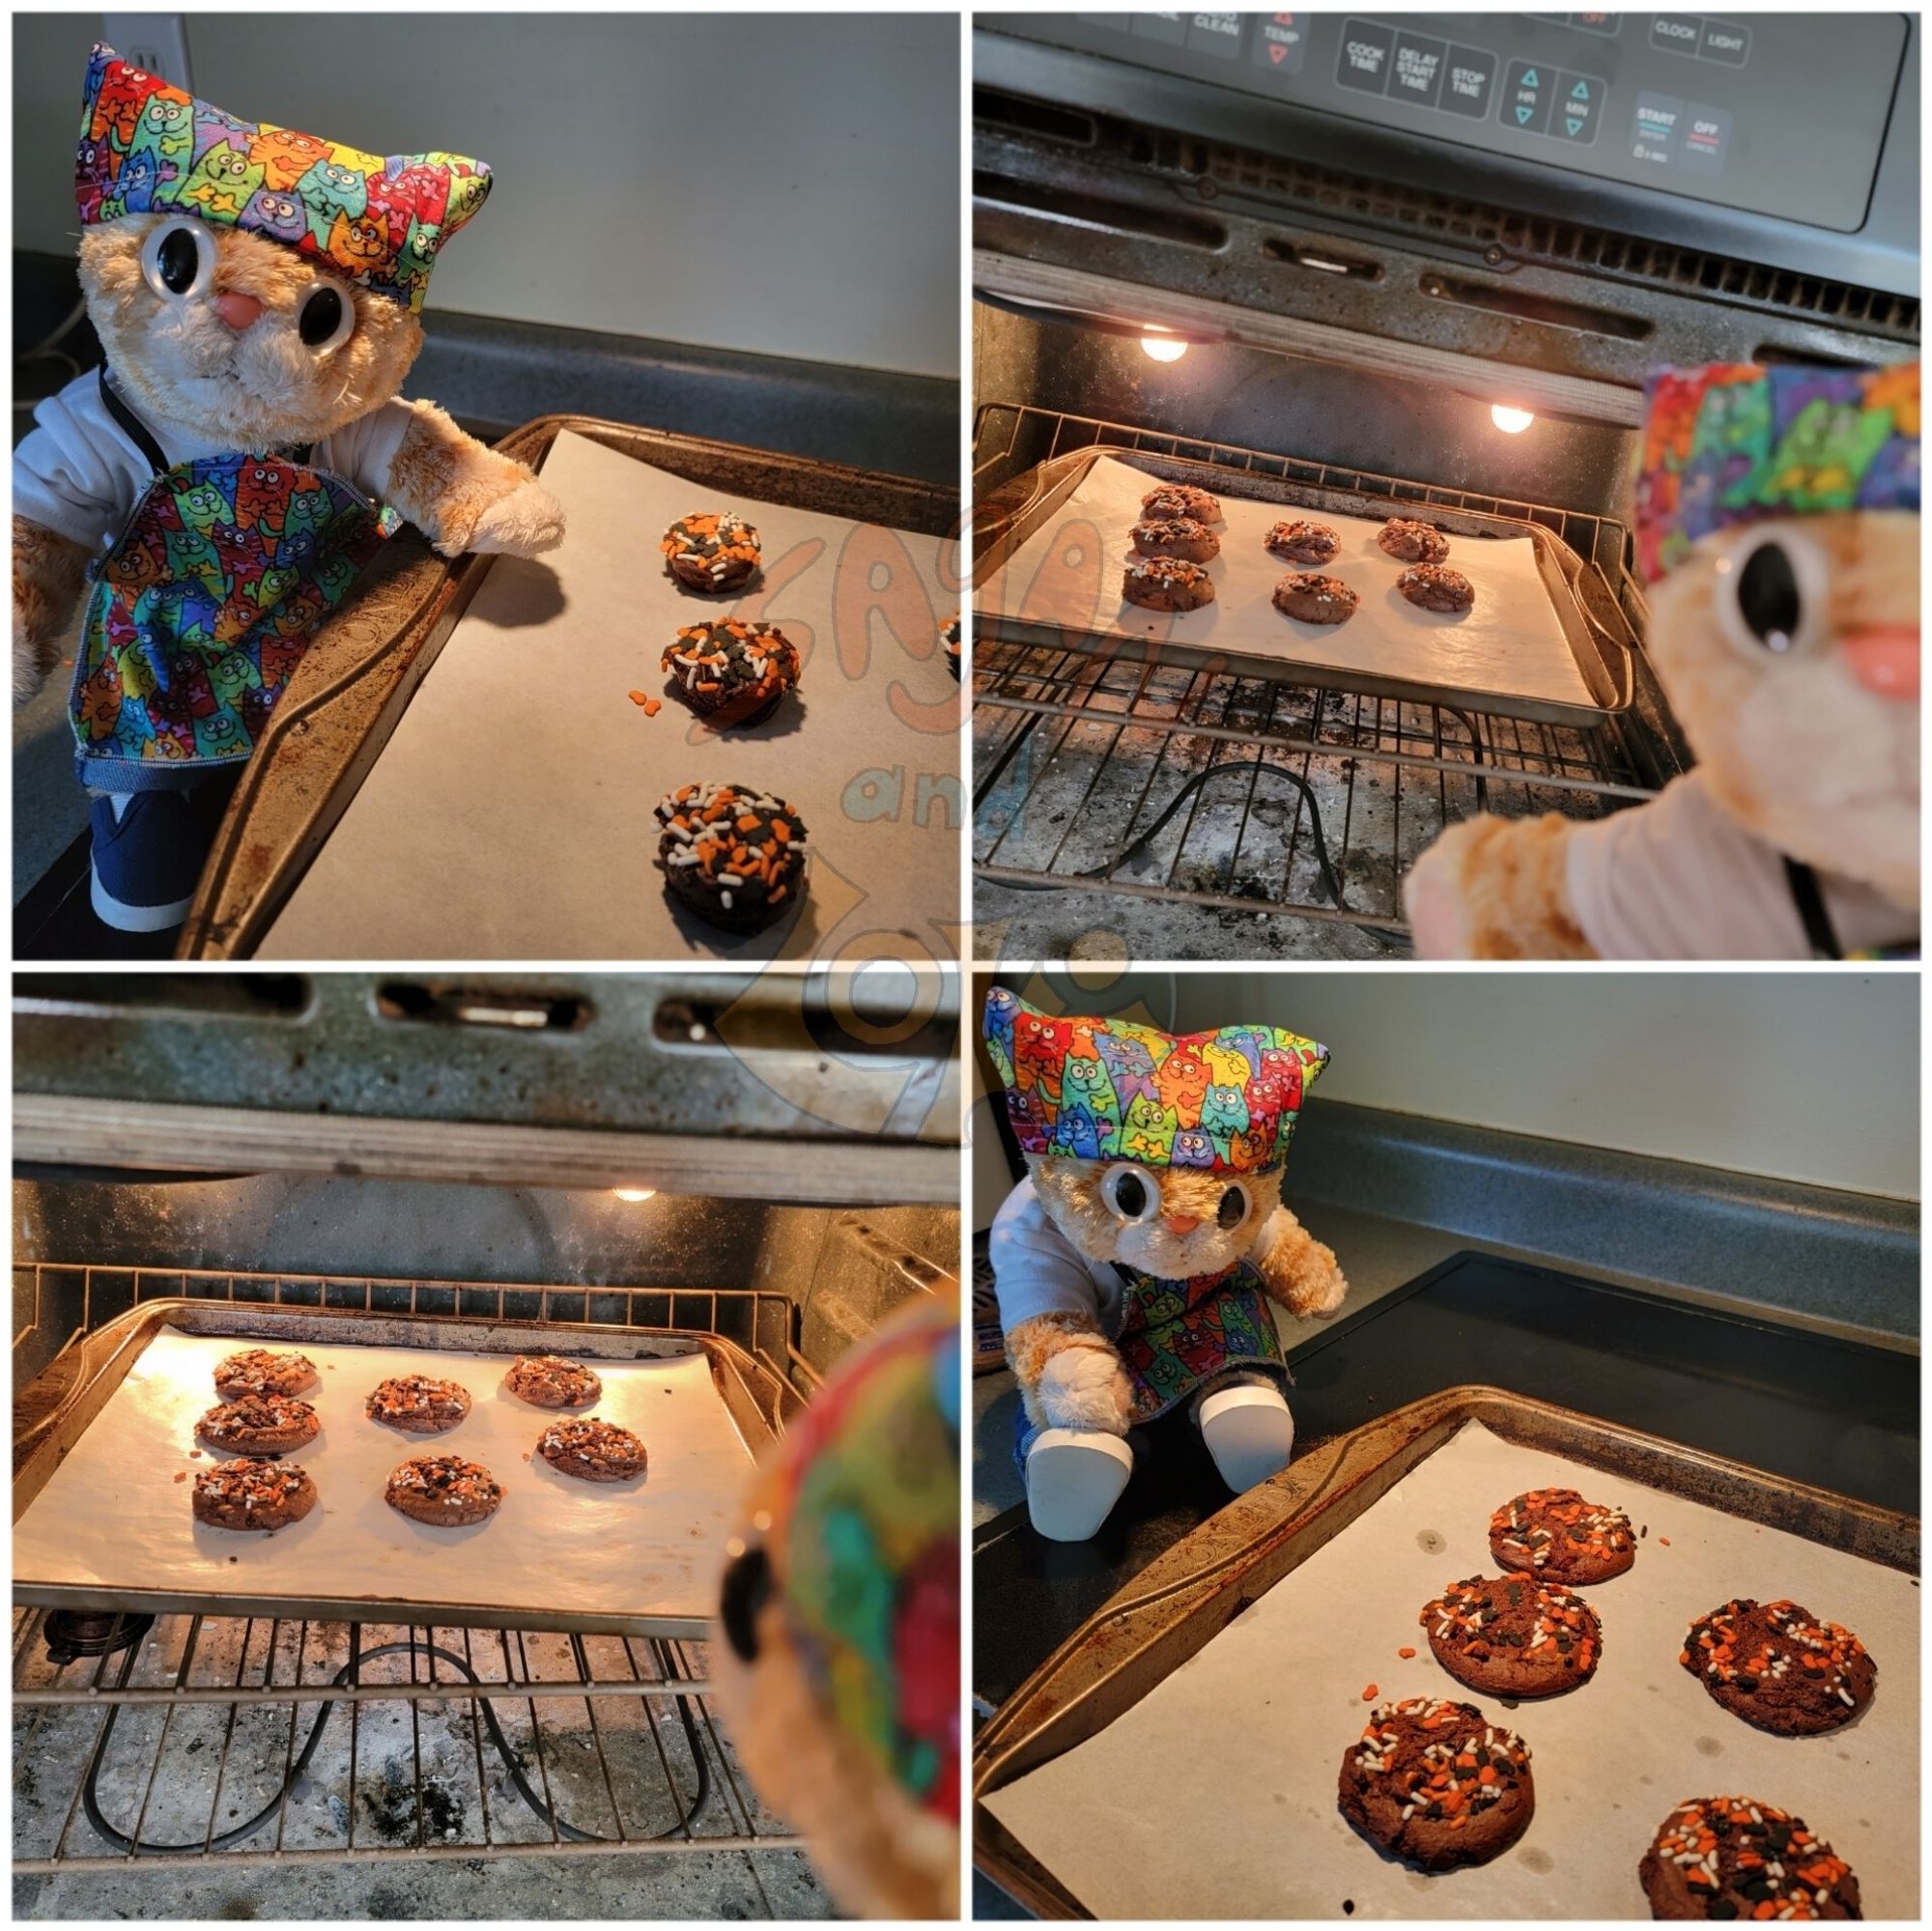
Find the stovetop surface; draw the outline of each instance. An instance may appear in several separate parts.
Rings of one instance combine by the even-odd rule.
[[[1909,1513],[1918,1508],[1918,1358],[1478,1254],[1460,1254],[1291,1351],[1298,1444],[1328,1438],[1449,1386],[1483,1382],[1881,1506]],[[1161,1552],[1221,1507],[1227,1496],[1191,1423],[1178,1412],[1148,1429],[1147,1452],[1103,1532],[1089,1545],[1052,1545],[1033,1534],[1021,1505],[986,1522],[975,1538],[974,1691],[996,1707],[1081,1623]]]

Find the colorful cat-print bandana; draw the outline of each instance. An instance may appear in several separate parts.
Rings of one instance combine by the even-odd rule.
[[[1329,1061],[1326,1047],[1279,1028],[1236,1026],[1178,1037],[1126,1020],[1048,1016],[1003,988],[994,988],[985,1002],[984,1039],[1004,1087],[1012,1126],[1024,1153],[1235,1172],[1267,1170],[1284,1163],[1303,1094]]]
[[[1738,365],[1659,370],[1646,382],[1646,421],[1635,458],[1634,500],[1637,559],[1645,581],[1655,582],[1687,557],[1699,538],[1719,529],[1763,520],[1857,509],[1915,511],[1919,508],[1919,368],[1916,363],[1882,369]]]
[[[956,1296],[944,1296],[908,1311],[844,1358],[786,1435],[754,1498],[753,1532],[762,1535],[788,1631],[831,1718],[927,1811],[949,1821],[957,1817],[960,1750],[959,1309]]]
[[[342,602],[399,518],[338,479],[286,459],[240,455],[185,462],[154,478],[115,545],[98,565],[76,658],[71,704],[79,777],[88,785],[111,791],[137,791],[245,760],[324,618]]]
[[[83,225],[97,225],[131,214],[172,213],[251,232],[293,248],[325,270],[420,311],[436,257],[447,240],[481,209],[492,183],[483,163],[438,152],[384,157],[282,128],[238,120],[122,60],[106,45],[96,44],[87,71],[76,170],[76,197]]]

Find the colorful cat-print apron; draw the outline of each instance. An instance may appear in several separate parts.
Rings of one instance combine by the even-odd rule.
[[[1116,1341],[1132,1389],[1132,1420],[1135,1426],[1154,1419],[1217,1377],[1266,1379],[1285,1390],[1293,1384],[1268,1301],[1257,1270],[1245,1261],[1229,1270],[1185,1281],[1165,1280],[1117,1264],[1123,1288],[1122,1324]]]
[[[89,569],[92,587],[70,698],[78,777],[96,790],[128,792],[187,783],[246,760],[320,624],[347,597],[358,575],[401,519],[342,478],[309,467],[307,455],[227,455],[168,465],[157,441],[109,385],[103,369],[100,387],[107,410],[149,458],[156,472],[112,548]]]

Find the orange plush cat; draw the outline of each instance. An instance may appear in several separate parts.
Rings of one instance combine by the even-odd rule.
[[[245,762],[317,626],[353,589],[358,571],[401,518],[417,525],[440,553],[537,554],[561,540],[561,511],[529,470],[467,437],[435,405],[398,400],[422,340],[419,310],[437,251],[483,204],[490,179],[483,165],[440,153],[384,158],[284,129],[241,122],[96,47],[87,74],[77,168],[81,286],[107,362],[44,403],[15,454],[14,483],[14,655],[16,702],[31,695],[61,653],[86,587],[71,700],[78,776],[94,794],[95,908],[123,929],[165,930],[185,916],[213,828],[213,783]]]
[[[1650,803],[1589,822],[1553,813],[1528,820],[1481,815],[1448,830],[1412,867],[1404,891],[1419,954],[1438,958],[1771,959],[1918,952],[1919,886],[1919,373],[1917,364],[1880,370],[1732,365],[1658,372],[1635,483],[1638,564],[1653,586],[1649,655],[1699,762]]]
[[[1290,1383],[1271,1306],[1304,1317],[1332,1315],[1348,1288],[1333,1252],[1307,1233],[1280,1200],[1283,1162],[1305,1089],[1328,1063],[1326,1048],[1276,1027],[1234,1027],[1178,1038],[1127,1021],[1050,1017],[998,987],[987,998],[984,1035],[1029,1170],[996,1217],[990,1244],[1004,1342],[1022,1392],[1023,1425],[1017,1449],[1034,1526],[1050,1540],[1084,1540],[1098,1529],[1131,1474],[1128,1431],[1187,1403],[1222,1479],[1240,1492],[1288,1464],[1294,1428],[1284,1391]]]

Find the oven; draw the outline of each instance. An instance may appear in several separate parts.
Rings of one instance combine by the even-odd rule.
[[[1918,355],[1918,33],[1916,15],[1354,15],[1342,13],[981,15],[974,33],[975,905],[1018,955],[1053,956],[1129,918],[1145,955],[1217,956],[1232,930],[1267,954],[1370,959],[1406,951],[1402,877],[1445,826],[1471,813],[1601,815],[1643,801],[1692,761],[1646,660],[1647,603],[1632,563],[1629,469],[1648,369],[1716,361],[1889,364]],[[1127,647],[1101,627],[1028,611],[1027,544],[1113,464],[1318,517],[1416,515],[1460,540],[1528,536],[1587,696],[1554,708],[1508,670],[1476,688],[1346,661],[1293,663],[1181,645]]]
[[[751,1789],[712,1706],[707,1668],[717,1536],[763,1450],[787,1432],[840,1354],[908,1301],[953,1291],[958,1269],[957,987],[938,976],[464,976],[157,974],[15,978],[14,1867],[38,1916],[263,1914],[297,1869],[307,1916],[493,1916],[520,1897],[539,1916],[829,1916],[799,1843]],[[651,1463],[626,1535],[593,1535],[555,1561],[486,1539],[437,1549],[398,1586],[361,1579],[354,1531],[328,1568],[287,1540],[272,1562],[179,1559],[186,1536],[132,1516],[117,1482],[62,1479],[142,1456],[142,1405],[167,1398],[172,1362],[250,1345],[301,1349],[343,1380],[323,1374],[324,1450],[355,1428],[357,1358],[449,1366],[478,1396],[517,1352],[559,1352],[661,1399]],[[185,1439],[138,1493],[186,1513]],[[507,1449],[506,1519],[525,1473]],[[400,1439],[378,1450],[398,1460],[440,1444]]]

